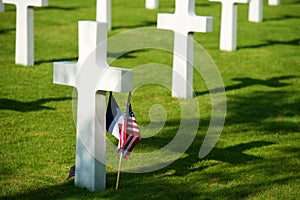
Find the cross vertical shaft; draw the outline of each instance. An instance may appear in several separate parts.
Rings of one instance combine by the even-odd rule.
[[[173,65],[172,88],[172,96],[186,99],[193,98],[193,65],[194,47],[193,32],[212,32],[212,17],[200,16],[196,16],[194,9],[195,9],[195,0],[176,0],[175,10],[175,14],[158,14],[157,28],[175,31],[174,32],[174,46]]]
[[[249,11],[248,18],[250,22],[262,22],[263,20],[263,0],[250,0],[249,7]]]
[[[97,6],[96,17],[96,21],[103,22],[108,24],[108,30],[111,30],[111,0],[97,0]]]
[[[146,0],[146,1],[145,5],[146,3],[145,7],[148,9],[157,9],[159,5],[159,0]]]
[[[247,3],[250,1],[248,0],[209,0],[212,2],[221,2],[222,4],[221,24],[220,41],[220,50],[228,51],[232,51],[236,50],[237,32],[237,3]]]
[[[16,5],[17,20],[16,21],[16,42],[15,63],[27,66],[33,66],[34,64],[34,11],[32,7],[35,6],[40,7],[44,6],[48,6],[48,0],[3,0],[3,3],[12,4]]]

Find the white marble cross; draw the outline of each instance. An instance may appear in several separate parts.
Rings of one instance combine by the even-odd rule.
[[[275,6],[280,5],[280,0],[268,0],[268,5]]]
[[[221,26],[220,41],[220,49],[226,51],[232,51],[236,50],[237,30],[237,3],[247,3],[250,1],[248,0],[209,0],[212,2],[221,2],[222,4]]]
[[[103,22],[108,24],[108,30],[111,30],[111,0],[97,0],[97,6],[96,17],[96,21]]]
[[[159,0],[146,0],[146,5],[144,6],[148,9],[157,9],[159,5]]]
[[[193,32],[212,32],[212,17],[200,16],[196,16],[195,11],[195,0],[176,0],[176,9],[174,14],[158,14],[157,28],[161,29],[172,30],[174,31],[174,45],[173,64],[172,87],[172,96],[175,97],[188,99],[189,98],[193,98],[193,67],[194,47]]]
[[[54,62],[54,83],[59,84],[73,86],[77,89],[78,96],[77,115],[76,154],[75,185],[81,187],[89,189],[91,191],[97,191],[104,190],[106,186],[106,96],[106,91],[121,92],[129,92],[132,88],[132,70],[110,67],[107,63],[107,23],[88,21],[79,21],[79,59],[77,63],[67,62]]]
[[[263,20],[263,0],[250,0],[249,7],[248,20],[251,22],[262,22]]]
[[[3,3],[8,4],[15,4],[16,6],[17,17],[16,24],[16,38],[15,61],[16,64],[20,64],[26,66],[34,66],[34,11],[33,6],[38,7],[48,6],[48,0],[3,0]]]
[[[3,0],[0,0],[0,12],[4,12],[5,8],[4,10],[4,5],[2,1]]]

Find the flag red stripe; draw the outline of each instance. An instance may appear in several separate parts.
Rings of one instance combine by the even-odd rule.
[[[130,154],[136,145],[140,140],[138,136],[131,136],[130,140],[128,140],[124,148],[123,157],[127,159]]]

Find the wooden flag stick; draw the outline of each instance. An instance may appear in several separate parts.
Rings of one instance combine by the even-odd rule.
[[[119,161],[118,172],[116,185],[116,189],[118,189],[119,184],[120,174],[122,162],[123,153],[123,149],[121,149],[121,151]]]
[[[119,161],[118,172],[116,185],[116,189],[118,189],[120,176],[122,162],[123,152],[123,148],[121,148],[120,156]],[[126,107],[126,111],[125,122],[123,123],[127,123],[127,119],[129,114],[129,108],[131,97],[131,92],[129,92],[128,99]],[[127,127],[126,125],[125,127]]]

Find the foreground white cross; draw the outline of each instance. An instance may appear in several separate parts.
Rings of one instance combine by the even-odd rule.
[[[223,50],[228,51],[232,51],[236,50],[237,30],[237,3],[247,3],[250,1],[248,0],[209,0],[212,2],[221,2],[222,4],[221,28],[220,39],[220,49]]]
[[[249,7],[248,20],[251,22],[262,22],[263,20],[263,0],[250,0]]]
[[[174,30],[174,47],[173,64],[172,87],[172,96],[186,99],[193,98],[193,61],[194,47],[193,32],[212,32],[212,17],[200,16],[196,16],[194,11],[195,7],[195,0],[176,0],[176,10],[174,14],[158,14],[158,18],[157,27],[160,29]]]
[[[106,91],[121,92],[127,92],[131,91],[132,85],[132,74],[130,70],[110,67],[107,63],[107,24],[99,22],[85,21],[79,21],[79,58],[78,63],[64,62],[54,62],[54,83],[59,84],[73,86],[77,89],[78,97],[76,147],[76,158],[75,185],[89,189],[91,191],[99,191],[105,189],[106,185],[106,123],[105,119],[106,113]]]
[[[159,5],[159,0],[146,0],[146,5],[144,6],[148,9],[157,9]]]
[[[97,6],[96,17],[96,21],[103,22],[108,24],[108,30],[111,30],[111,0],[97,0]]]
[[[40,7],[44,6],[48,6],[48,0],[3,0],[3,3],[8,4],[15,4],[16,6],[17,17],[16,24],[16,40],[15,59],[15,63],[27,66],[33,66],[34,64],[34,10],[32,6]]]
[[[280,5],[280,0],[268,0],[268,5],[275,6]]]
[[[0,12],[4,12],[4,5],[2,1],[3,0],[0,0]]]

